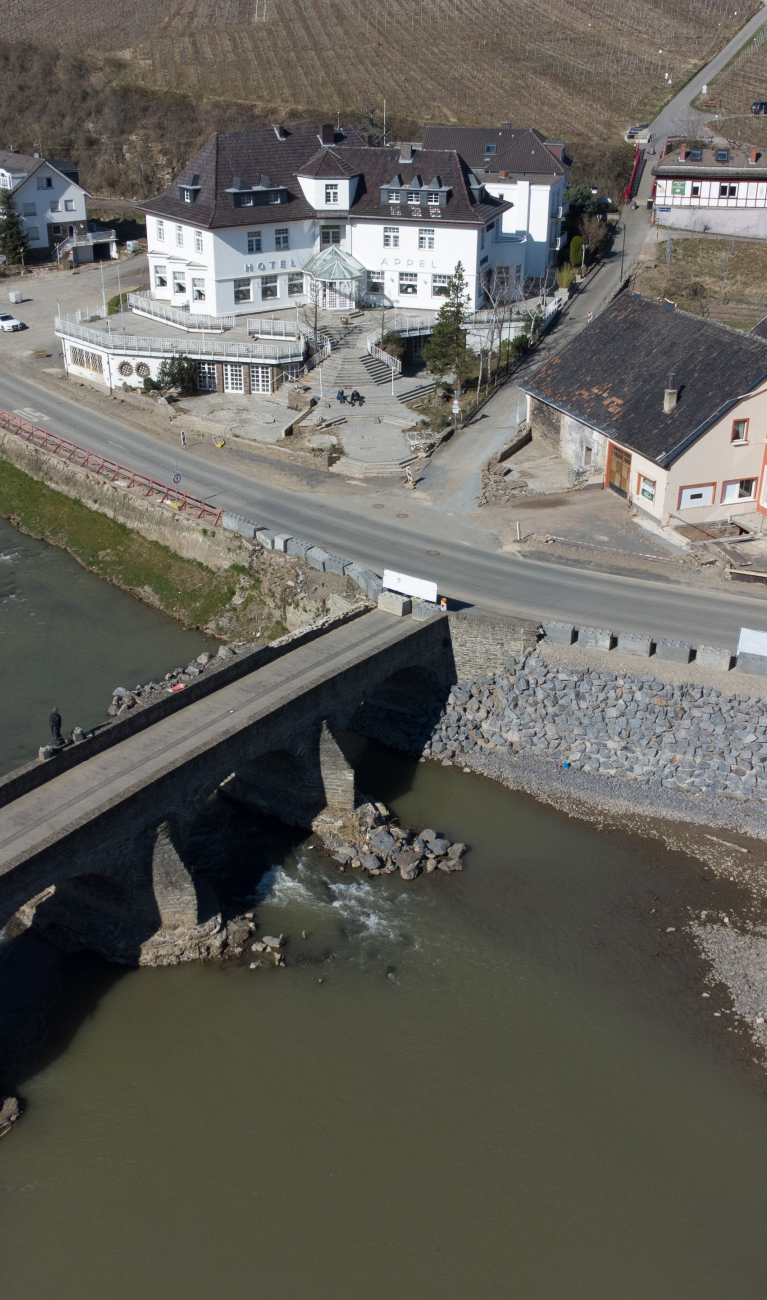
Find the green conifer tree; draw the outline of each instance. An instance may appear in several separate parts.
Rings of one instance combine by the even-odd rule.
[[[435,321],[432,335],[423,348],[423,358],[434,373],[441,375],[452,369],[460,375],[466,359],[466,322],[468,299],[468,291],[462,263],[460,261],[448,281],[448,293]]]
[[[27,249],[27,239],[11,193],[5,189],[0,189],[0,253],[4,254],[9,264],[17,264],[22,262]]]

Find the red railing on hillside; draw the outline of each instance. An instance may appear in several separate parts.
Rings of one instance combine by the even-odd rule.
[[[209,520],[215,525],[220,524],[223,512],[210,505],[204,500],[128,468],[100,454],[81,447],[67,439],[43,429],[12,413],[0,410],[0,428],[20,436],[33,445],[52,453],[80,467],[102,475],[118,487],[137,490],[147,497],[160,497],[160,504],[166,504],[172,508],[193,514],[196,518]]]
[[[641,147],[636,145],[634,165],[629,183],[625,188],[622,197],[624,206],[632,198],[639,168],[644,155],[644,151]]]

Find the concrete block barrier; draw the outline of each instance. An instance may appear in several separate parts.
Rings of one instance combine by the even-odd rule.
[[[554,621],[543,624],[543,629],[549,641],[555,644],[571,645],[575,639],[576,635],[575,625],[563,622]]]
[[[287,551],[288,544],[291,540],[291,536],[284,534],[277,534],[274,538],[274,550],[284,553]]]
[[[288,554],[301,559],[306,559],[306,555],[312,544],[298,538],[292,537],[287,541],[286,550]]]
[[[331,573],[343,576],[348,565],[348,562],[338,556],[330,554],[325,558],[325,571]]]
[[[767,676],[767,656],[758,654],[741,652],[737,656],[736,667],[740,671],[757,675]]]
[[[269,529],[258,529],[256,532],[256,540],[267,550],[275,549],[275,536]]]
[[[249,539],[255,538],[257,529],[255,525],[241,516],[230,512],[224,512],[222,516],[222,525],[224,529],[235,532]]]
[[[656,649],[656,656],[661,659],[686,664],[690,662],[692,651],[692,644],[672,639],[660,638],[655,641]]]
[[[651,652],[652,638],[648,635],[639,634],[633,633],[623,632],[618,634],[617,643],[617,647],[620,652],[628,653],[644,657],[649,657]]]
[[[315,546],[311,546],[307,551],[306,556],[307,561],[314,569],[325,572],[326,560],[330,559],[330,555],[322,548]]]
[[[411,614],[412,603],[410,598],[395,592],[387,591],[383,591],[378,595],[377,604],[378,608],[395,616],[401,617]]]
[[[412,601],[412,616],[415,621],[423,621],[431,617],[440,612],[440,607],[435,603],[418,599]]]
[[[711,668],[726,671],[730,670],[733,657],[731,650],[718,647],[706,646],[699,646],[696,651],[696,663],[705,668]]]
[[[578,642],[580,645],[592,647],[604,650],[611,650],[613,641],[613,635],[610,630],[590,627],[581,627],[578,632]]]

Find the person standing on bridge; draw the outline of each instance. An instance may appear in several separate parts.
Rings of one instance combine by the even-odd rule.
[[[60,748],[64,743],[61,736],[61,717],[58,710],[58,706],[55,705],[49,717],[49,724],[51,732],[51,744],[52,748]]]

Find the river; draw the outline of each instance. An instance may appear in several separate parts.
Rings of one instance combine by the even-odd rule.
[[[462,874],[368,879],[339,867],[301,835],[214,796],[199,821],[189,855],[195,870],[214,879],[227,909],[254,908],[260,931],[287,935],[287,968],[250,970],[249,961],[134,971],[113,967],[90,955],[64,956],[28,933],[0,948],[0,1049],[28,1112],[0,1147],[4,1293],[15,1300],[204,1300],[233,1293],[290,1298],[533,1300],[756,1300],[764,1295],[767,1123],[765,1098],[749,1073],[718,1048],[700,998],[703,972],[681,943],[677,957],[661,956],[657,913],[684,900],[694,868],[685,858],[626,835],[599,831],[474,774],[423,764],[350,735],[345,742],[361,787],[419,830],[428,825],[470,845]]]
[[[0,727],[0,775],[37,757],[38,748],[49,741],[48,715],[58,704],[65,736],[77,725],[87,728],[104,722],[113,689],[120,685],[129,690],[217,645],[210,637],[184,629],[181,624],[85,571],[69,553],[21,533],[0,517],[0,653],[3,662],[2,723]]]

